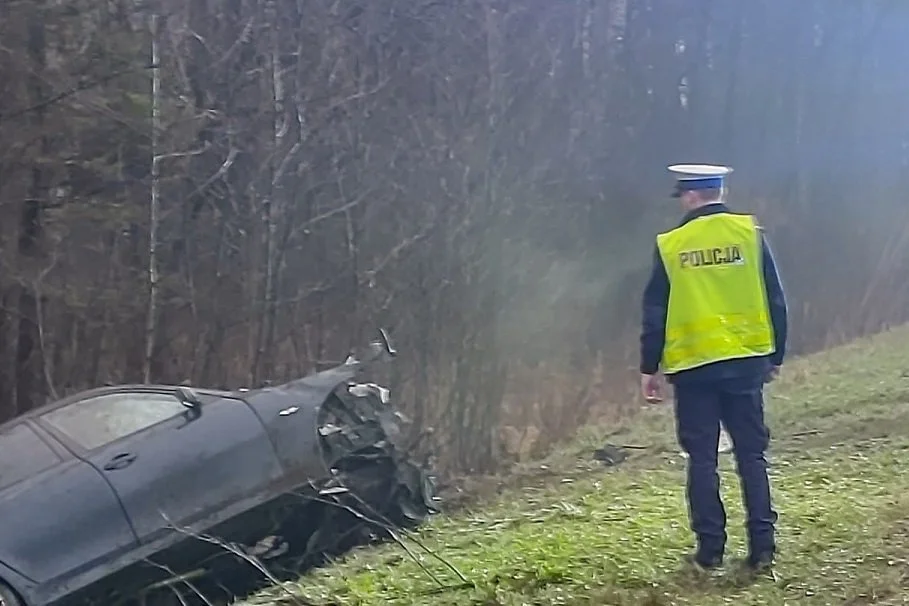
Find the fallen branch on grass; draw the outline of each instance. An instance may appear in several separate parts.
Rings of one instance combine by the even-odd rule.
[[[818,435],[823,432],[819,430],[807,430],[805,431],[797,432],[789,435],[792,437],[802,437],[814,435]]]
[[[205,570],[198,570],[183,574],[178,574],[170,568],[145,558],[144,562],[151,566],[159,568],[170,575],[169,578],[155,583],[148,586],[140,592],[139,599],[140,606],[146,606],[148,594],[152,591],[162,588],[166,588],[170,589],[183,606],[188,606],[182,595],[173,586],[178,583],[185,585],[191,591],[207,606],[215,606],[190,580],[205,575]]]

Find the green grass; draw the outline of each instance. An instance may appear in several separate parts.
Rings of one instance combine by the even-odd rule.
[[[248,600],[249,604],[294,604],[291,594],[318,604],[529,605],[533,604],[650,605],[791,604],[909,604],[909,540],[909,358],[909,329],[902,328],[787,365],[783,379],[768,389],[768,418],[773,434],[771,475],[778,512],[780,554],[775,577],[743,585],[730,573],[701,577],[678,571],[680,559],[693,545],[683,496],[685,462],[677,454],[670,408],[650,408],[622,433],[610,432],[609,442],[647,447],[619,467],[608,469],[591,460],[590,450],[603,443],[606,432],[587,431],[574,444],[517,474],[522,485],[451,516],[440,516],[414,536],[429,552],[408,537],[402,539],[412,555],[396,544],[360,550],[334,565]],[[745,550],[743,521],[737,481],[730,456],[723,458],[724,497],[729,518],[729,556]],[[446,564],[456,567],[470,583],[465,584]]]

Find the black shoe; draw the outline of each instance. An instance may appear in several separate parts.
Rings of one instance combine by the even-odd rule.
[[[762,554],[751,554],[746,558],[738,562],[734,569],[733,578],[735,583],[742,586],[750,584],[754,582],[759,578],[766,575],[776,580],[777,576],[773,570],[774,557],[774,553],[764,553]]]
[[[689,554],[684,557],[684,562],[688,565],[700,570],[706,571],[710,571],[722,568],[723,560],[722,556],[707,557],[696,553]]]
[[[744,563],[745,567],[754,573],[759,574],[768,571],[773,568],[774,560],[774,552],[763,552],[765,553],[749,554]]]

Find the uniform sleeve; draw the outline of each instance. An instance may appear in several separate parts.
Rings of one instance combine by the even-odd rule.
[[[762,233],[763,265],[764,282],[766,287],[770,315],[775,337],[775,351],[770,358],[771,362],[776,366],[782,365],[785,357],[786,351],[788,327],[788,312],[786,299],[782,284],[772,252],[766,239]]]
[[[640,373],[645,374],[656,374],[662,357],[665,340],[665,326],[667,314],[669,294],[669,279],[661,257],[656,246],[654,250],[652,271],[643,293],[642,310],[642,325],[640,339]]]

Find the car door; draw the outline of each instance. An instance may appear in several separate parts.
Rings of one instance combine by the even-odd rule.
[[[101,475],[89,464],[77,458],[47,437],[43,438],[25,420],[0,430],[0,560],[20,574],[38,583],[58,581],[113,560],[139,545],[114,492]]]
[[[223,509],[264,490],[282,476],[281,467],[261,422],[244,401],[227,397],[199,395],[199,405],[188,409],[175,390],[131,388],[96,395],[43,415],[41,420],[49,429],[72,443],[72,448],[102,473],[117,493],[140,541],[144,543],[152,542],[170,532],[173,526],[190,527],[200,523],[203,527]]]

